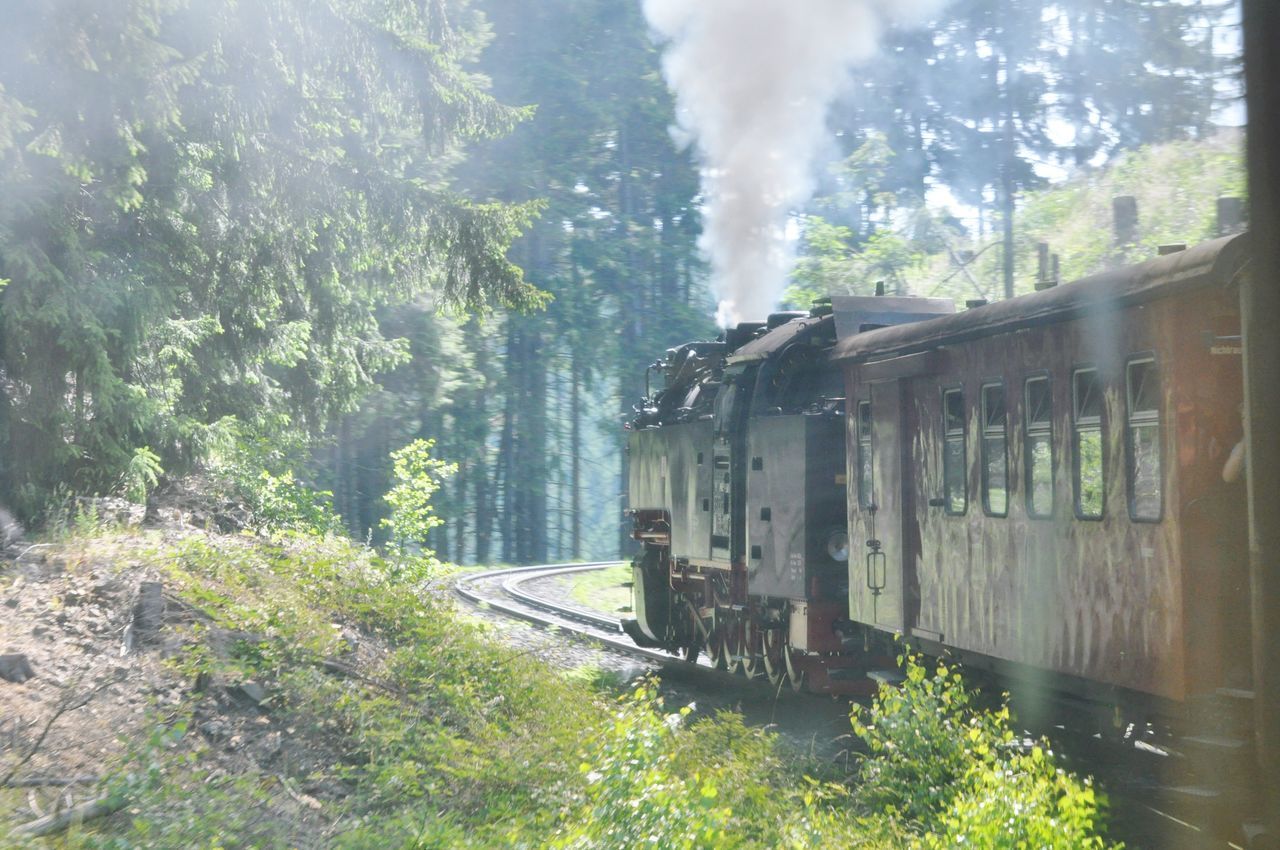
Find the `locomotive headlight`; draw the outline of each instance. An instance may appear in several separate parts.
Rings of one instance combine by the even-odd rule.
[[[841,562],[847,561],[849,556],[849,540],[847,532],[838,530],[832,532],[828,537],[826,545],[826,552],[831,559]]]

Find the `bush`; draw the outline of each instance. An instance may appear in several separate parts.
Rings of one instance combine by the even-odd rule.
[[[612,723],[597,736],[594,757],[579,766],[586,781],[587,803],[575,826],[567,830],[555,847],[588,850],[646,846],[667,848],[740,847],[742,837],[729,831],[733,813],[721,798],[714,765],[687,772],[677,769],[674,745],[678,727],[692,711],[687,707],[663,718],[660,701],[651,701],[650,687],[641,685],[619,709]]]
[[[855,708],[852,722],[855,732],[870,750],[861,767],[856,798],[864,812],[885,816],[918,835],[912,846],[934,850],[959,846],[990,848],[1102,848],[1102,800],[1088,780],[1075,777],[1060,768],[1043,740],[1026,747],[1014,732],[1006,701],[993,710],[983,710],[957,670],[940,661],[931,676],[919,655],[903,657],[906,679],[900,687],[882,686],[869,709]]]

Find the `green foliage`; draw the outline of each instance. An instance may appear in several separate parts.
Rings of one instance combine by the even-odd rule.
[[[296,478],[294,470],[305,466],[305,442],[297,435],[286,431],[274,438],[267,437],[229,417],[211,428],[207,448],[210,470],[227,488],[229,497],[244,503],[251,516],[252,526],[264,532],[292,531],[321,535],[342,530],[341,518],[334,514],[332,492],[315,488]]]
[[[880,813],[918,834],[912,845],[929,849],[965,846],[1000,848],[1039,847],[1101,848],[1106,846],[1100,835],[1102,802],[1088,779],[1079,779],[1057,766],[1044,741],[1025,748],[1014,734],[1007,705],[984,711],[957,670],[940,661],[931,674],[922,657],[909,655],[903,658],[906,680],[900,687],[882,686],[869,709],[855,707],[852,726],[869,750],[860,770],[855,798],[865,811]]]
[[[156,486],[163,471],[159,456],[148,447],[136,448],[121,478],[121,489],[125,497],[136,504],[144,504],[150,491]]]
[[[619,711],[612,726],[606,729],[590,759],[578,768],[585,777],[588,812],[555,845],[578,850],[604,850],[617,847],[650,846],[681,848],[742,846],[743,836],[731,834],[733,809],[724,804],[713,766],[687,774],[679,770],[672,743],[676,725],[690,714],[688,706],[664,719],[654,708],[649,688],[641,686],[631,696],[632,702]]]
[[[1193,244],[1216,236],[1216,199],[1223,196],[1244,197],[1245,175],[1242,139],[1237,132],[1223,131],[1205,138],[1152,145],[1119,154],[1106,169],[1083,168],[1065,183],[1026,195],[1018,214],[1015,242],[1016,294],[1033,292],[1038,242],[1046,242],[1061,259],[1060,280],[1066,282],[1119,265],[1153,258],[1156,245],[1174,242]],[[957,299],[994,298],[1001,288],[1001,244],[988,236],[985,241],[965,238],[949,212],[900,206],[895,216],[862,238],[850,228],[815,216],[807,217],[795,285],[786,293],[789,304],[806,307],[817,294],[870,294],[876,280],[886,280],[889,291]],[[1134,242],[1117,246],[1112,225],[1112,198],[1132,194],[1138,201],[1139,220]],[[963,271],[955,261],[963,251],[974,259]]]
[[[0,36],[0,280],[0,362],[6,377],[0,438],[4,495],[26,514],[36,513],[59,481],[85,493],[106,492],[120,481],[145,445],[172,471],[183,472],[204,459],[211,427],[231,416],[265,433],[313,434],[373,388],[376,375],[404,361],[408,346],[379,327],[380,309],[430,297],[436,307],[521,309],[546,302],[505,256],[506,245],[536,216],[538,205],[477,202],[451,188],[449,175],[467,141],[506,133],[530,112],[497,103],[471,68],[488,35],[483,19],[466,0],[369,4],[307,0],[190,3],[183,0],[106,0],[87,12],[81,0],[8,3]]]
[[[985,761],[973,766],[964,778],[964,786],[941,817],[941,825],[923,837],[919,846],[928,850],[944,850],[964,846],[994,850],[1023,850],[1028,847],[1049,850],[1101,850],[1108,845],[1099,834],[1100,801],[1091,784],[1073,777],[1055,765],[1052,757],[1042,745],[1034,745],[1029,752],[1018,752],[1002,760]]]
[[[277,476],[263,469],[255,479],[245,479],[240,491],[247,499],[256,522],[262,530],[275,531],[289,530],[322,533],[340,530],[340,519],[331,511],[332,494],[327,491],[317,491],[296,481],[291,470]]]
[[[391,454],[395,484],[384,497],[391,509],[391,516],[383,522],[392,532],[398,543],[424,545],[430,530],[443,522],[435,513],[431,501],[445,479],[457,472],[457,464],[445,462],[431,457],[434,441],[418,439]]]

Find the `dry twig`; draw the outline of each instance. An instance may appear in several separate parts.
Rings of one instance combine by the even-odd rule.
[[[123,796],[112,796],[108,795],[72,807],[18,826],[13,830],[13,834],[36,837],[49,835],[64,830],[73,824],[107,816],[123,808],[126,802]]]

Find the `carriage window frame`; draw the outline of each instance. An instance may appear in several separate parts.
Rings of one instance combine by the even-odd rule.
[[[1157,523],[1162,521],[1164,513],[1164,474],[1165,468],[1163,424],[1161,406],[1160,382],[1161,378],[1160,364],[1151,350],[1130,355],[1126,360],[1124,371],[1125,395],[1125,459],[1126,491],[1129,517],[1132,522]],[[1136,509],[1136,457],[1134,449],[1136,429],[1154,427],[1156,435],[1156,472],[1159,489],[1159,507],[1155,516],[1139,516]],[[1156,404],[1154,409],[1135,411],[1131,372],[1134,365],[1150,364],[1156,383]]]
[[[1076,518],[1083,521],[1100,521],[1105,518],[1107,506],[1107,487],[1106,476],[1108,456],[1105,399],[1105,386],[1102,372],[1096,364],[1081,364],[1071,367],[1072,470],[1073,512]],[[1096,514],[1083,512],[1082,505],[1081,435],[1097,433],[1099,444],[1099,508]],[[1097,416],[1083,416],[1081,412],[1081,400],[1079,396],[1079,376],[1089,372],[1093,373],[1099,394],[1099,406]]]
[[[984,381],[980,386],[979,408],[980,418],[979,452],[981,498],[983,511],[986,516],[998,518],[1007,517],[1010,494],[1008,436],[1008,398],[1003,379]],[[989,472],[992,455],[988,447],[989,440],[1000,439],[1004,465],[1004,489],[1005,503],[1003,511],[997,511],[991,508],[991,496],[992,490]],[[990,390],[999,390],[1002,399],[1003,415],[999,428],[991,427],[988,406],[988,399]]]
[[[963,516],[967,513],[969,473],[967,449],[967,411],[965,407],[963,385],[942,386],[940,396],[941,402],[940,421],[942,432],[942,481],[944,513],[949,516]],[[951,479],[948,475],[948,448],[955,442],[959,442],[961,447],[961,468],[959,478],[959,493],[960,509],[953,509]],[[955,394],[959,398],[961,426],[957,429],[948,429],[948,396]]]
[[[1056,505],[1056,466],[1057,454],[1053,436],[1053,416],[1054,406],[1052,377],[1046,369],[1025,375],[1023,382],[1022,417],[1025,492],[1024,497],[1025,510],[1029,518],[1039,520],[1052,519]],[[1035,487],[1033,441],[1039,438],[1045,439],[1049,448],[1049,504],[1046,512],[1038,512],[1034,503]],[[1032,383],[1044,383],[1044,396],[1047,401],[1047,418],[1042,422],[1032,419],[1031,396]]]
[[[874,504],[874,425],[872,404],[869,399],[859,399],[855,405],[855,424],[857,475],[857,500],[859,508],[865,510]],[[864,469],[868,474],[864,476]]]

